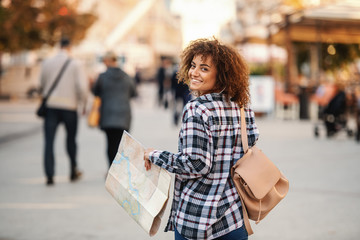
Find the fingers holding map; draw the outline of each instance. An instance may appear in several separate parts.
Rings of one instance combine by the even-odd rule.
[[[143,146],[128,133],[125,130],[119,146],[118,152],[108,172],[105,185],[107,190],[129,215],[133,219],[151,236],[155,235],[160,226],[161,218],[164,212],[168,198],[171,181],[171,176],[167,171],[153,164],[150,170],[146,171],[144,164],[144,154],[145,150]]]

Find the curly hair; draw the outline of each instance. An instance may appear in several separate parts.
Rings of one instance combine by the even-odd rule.
[[[183,82],[189,86],[190,86],[190,80],[188,74],[192,62],[194,57],[200,55],[205,60],[210,57],[217,70],[216,85],[214,91],[223,91],[228,101],[232,100],[240,106],[245,106],[250,103],[249,80],[249,69],[247,64],[243,57],[239,53],[238,51],[231,47],[220,43],[216,38],[210,39],[201,38],[190,42],[190,44],[185,48],[180,56],[180,66],[177,75],[179,82]],[[196,91],[194,95],[198,94]]]

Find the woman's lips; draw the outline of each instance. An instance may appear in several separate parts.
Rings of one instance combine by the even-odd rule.
[[[191,79],[191,82],[196,83],[201,83],[203,81],[196,79]]]

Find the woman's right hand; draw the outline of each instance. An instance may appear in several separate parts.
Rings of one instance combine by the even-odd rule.
[[[144,162],[145,160],[144,164],[146,171],[150,170],[151,168],[151,160],[150,162],[149,157],[150,151],[151,153],[154,149],[153,148],[149,148],[145,150],[144,157]]]

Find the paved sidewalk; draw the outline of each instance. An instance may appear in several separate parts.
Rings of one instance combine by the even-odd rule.
[[[84,173],[83,179],[76,183],[68,183],[69,164],[64,145],[65,138],[63,128],[60,128],[56,140],[56,170],[55,187],[46,187],[43,173],[41,120],[33,116],[37,103],[0,103],[0,140],[0,178],[0,240],[49,240],[128,239],[132,240],[153,239],[173,239],[173,233],[164,233],[163,230],[169,213],[170,201],[164,215],[161,228],[157,234],[151,238],[127,215],[104,188],[105,175],[107,170],[104,135],[100,130],[87,128],[85,119],[81,120],[78,143],[79,147],[79,164]],[[360,160],[360,144],[342,134],[330,140],[323,137],[315,139],[312,134],[312,123],[305,121],[285,121],[269,118],[258,118],[257,123],[261,134],[258,144],[269,157],[274,161],[290,180],[290,193],[259,225],[252,224],[255,233],[250,239],[284,240],[323,239],[358,239],[360,234],[359,222],[360,212]],[[176,151],[177,145],[178,127],[173,126],[171,111],[159,108],[155,103],[155,89],[153,85],[145,85],[140,90],[141,98],[133,102],[134,115],[131,133],[147,147]],[[19,133],[27,131],[23,136]]]
[[[0,101],[0,144],[11,141],[15,140],[24,136],[31,135],[35,133],[40,131],[42,126],[40,121],[35,115],[35,110],[39,102],[35,101],[17,100],[19,101]]]

